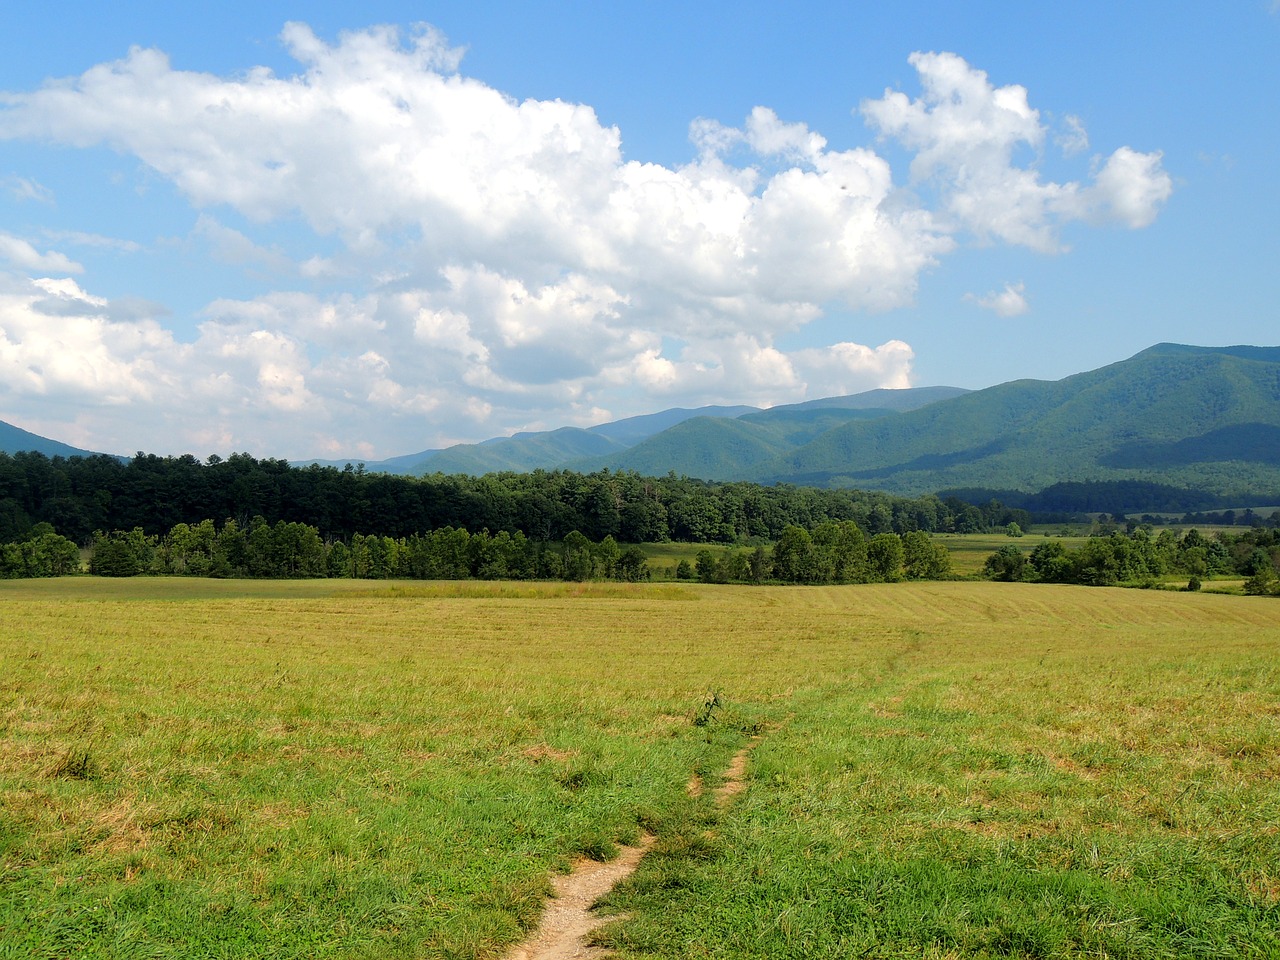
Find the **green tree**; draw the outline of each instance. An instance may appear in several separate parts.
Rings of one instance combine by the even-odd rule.
[[[575,581],[583,581],[593,577],[593,567],[592,544],[586,536],[577,530],[572,530],[562,541],[563,575],[566,580]]]
[[[1260,570],[1248,578],[1244,584],[1244,591],[1246,595],[1257,596],[1280,596],[1280,579],[1273,568],[1267,567]]]
[[[0,545],[0,578],[36,578],[64,576],[80,572],[81,566],[79,551],[74,543],[54,532],[48,524],[37,524],[28,538],[20,542]]]
[[[703,583],[720,583],[724,582],[723,570],[722,566],[711,551],[707,549],[701,549],[695,557],[695,570],[699,581]]]
[[[1058,541],[1046,540],[1035,547],[1030,554],[1029,563],[1036,580],[1043,582],[1068,582],[1072,575],[1072,562],[1064,545]]]
[[[632,545],[623,549],[619,558],[616,575],[617,579],[634,582],[648,580],[651,575],[644,552],[638,546]]]
[[[99,531],[95,536],[89,566],[90,573],[101,576],[120,577],[136,576],[149,571],[155,557],[156,539],[148,537],[139,526],[129,531],[114,531],[108,535]]]
[[[904,557],[902,539],[895,533],[880,533],[872,537],[867,545],[867,555],[871,575],[876,581],[895,582],[901,579]]]
[[[593,545],[592,552],[596,575],[605,579],[615,579],[617,574],[617,566],[621,553],[621,549],[612,535],[607,535],[599,544]]]
[[[1011,544],[1001,548],[987,558],[983,568],[983,575],[989,579],[1008,582],[1019,581],[1026,579],[1028,564],[1027,557],[1018,547]]]
[[[813,582],[815,571],[815,550],[811,536],[804,528],[794,525],[788,525],[782,532],[773,548],[773,576],[778,580],[790,583],[806,583]]]
[[[909,579],[941,579],[949,575],[951,568],[951,557],[945,547],[935,541],[925,532],[917,530],[902,535],[903,561],[905,575]]]

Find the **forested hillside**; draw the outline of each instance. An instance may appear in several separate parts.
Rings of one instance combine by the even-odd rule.
[[[1135,480],[1246,498],[1267,498],[1280,491],[1280,459],[1275,442],[1280,435],[1280,348],[1246,347],[1206,348],[1161,344],[1119,363],[1056,381],[1019,380],[960,396],[894,417],[846,423],[748,474],[752,479],[887,489],[903,494],[960,487],[1006,488],[1030,493],[1058,483]]]

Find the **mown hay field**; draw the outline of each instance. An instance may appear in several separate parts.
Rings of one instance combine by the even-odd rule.
[[[0,585],[0,957],[497,957],[536,923],[551,875],[580,855],[608,858],[617,844],[654,832],[655,848],[605,905],[628,915],[600,935],[626,957],[1276,956],[1280,916],[1280,602],[1263,598],[977,582],[808,587],[331,582],[283,583],[77,579]],[[695,772],[710,784],[740,746],[752,744],[745,792],[724,810],[685,789]]]

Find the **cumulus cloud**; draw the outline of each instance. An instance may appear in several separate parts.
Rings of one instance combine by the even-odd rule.
[[[874,349],[851,342],[842,342],[825,349],[810,349],[798,351],[794,357],[795,366],[807,383],[809,396],[834,396],[850,394],[879,387],[898,389],[911,387],[911,365],[915,353],[907,343],[897,340],[891,340]]]
[[[990,310],[1000,317],[1008,318],[1024,314],[1030,309],[1025,294],[1025,285],[1021,282],[1006,283],[1003,290],[990,292],[980,297],[973,294],[967,294],[965,299],[984,309]]]
[[[0,309],[16,368],[44,370],[33,319],[81,324],[96,371],[117,385],[113,397],[199,411],[200,436],[242,438],[298,457],[356,437],[387,454],[529,426],[646,412],[658,401],[771,403],[911,382],[912,347],[897,339],[873,348],[853,342],[785,352],[776,343],[833,309],[885,311],[911,304],[922,275],[970,238],[1056,250],[1059,225],[1074,219],[1139,227],[1151,222],[1172,188],[1158,155],[1124,148],[1097,162],[1091,184],[1047,182],[1034,164],[1048,133],[1022,86],[998,87],[955,54],[914,54],[922,96],[892,91],[860,108],[870,127],[914,152],[909,194],[874,148],[833,149],[823,135],[762,105],[735,127],[702,117],[690,123],[691,162],[672,167],[623,158],[621,133],[581,103],[514,99],[458,71],[461,53],[428,27],[406,35],[384,26],[323,41],[303,24],[289,24],[281,38],[301,69],[288,77],[260,67],[230,78],[175,69],[161,51],[135,48],[123,58],[31,92],[0,94],[0,138],[112,147],[171,181],[199,213],[191,235],[221,261],[273,276],[283,288],[210,303],[189,343],[86,293],[13,295]],[[79,272],[79,264],[0,233],[0,257],[31,275]],[[294,261],[255,229],[281,223],[304,224],[319,249]],[[140,355],[109,352],[130,331],[149,345]],[[51,389],[43,375],[10,382],[9,393]],[[1069,151],[1083,142],[1083,126],[1068,116]],[[248,222],[242,230],[226,226],[226,209]]]
[[[1084,194],[1084,207],[1092,218],[1101,222],[1114,222],[1133,228],[1145,227],[1154,221],[1159,209],[1172,193],[1172,180],[1160,165],[1161,153],[1140,153],[1125,146],[1112,153],[1096,176],[1095,184]]]
[[[1046,129],[1037,110],[1029,105],[1027,89],[1017,85],[995,87],[985,74],[951,53],[914,53],[909,59],[920,75],[924,94],[915,100],[898,91],[887,90],[883,98],[862,103],[862,112],[871,126],[915,152],[910,174],[914,182],[933,184],[939,192],[943,210],[953,218],[952,226],[972,231],[975,235],[1047,251],[1058,250],[1057,228],[1070,220],[1112,221],[1136,228],[1150,223],[1172,191],[1172,179],[1161,169],[1161,153],[1140,153],[1125,145],[1104,161],[1093,185],[1044,181],[1033,163],[1043,145]],[[1069,117],[1067,147],[1085,148],[1083,124]],[[1030,154],[1030,163],[1018,164],[1021,154]]]
[[[152,353],[169,342],[169,336],[152,322],[116,324],[107,319],[107,301],[83,291],[73,279],[18,281],[11,278],[0,287],[0,375],[4,394],[54,399],[94,398],[92,402],[115,406],[150,400],[161,372],[152,364]]]

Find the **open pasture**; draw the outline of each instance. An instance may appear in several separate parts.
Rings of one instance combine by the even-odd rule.
[[[0,582],[0,957],[497,957],[536,923],[551,874],[581,854],[602,858],[646,830],[658,835],[653,851],[606,905],[631,915],[601,935],[625,955],[671,957],[1276,956],[1280,910],[1280,602],[1254,598],[1014,584],[924,583],[818,588],[466,583],[112,581]],[[726,810],[685,790],[695,772],[712,785],[734,750],[753,742],[745,792]]]

